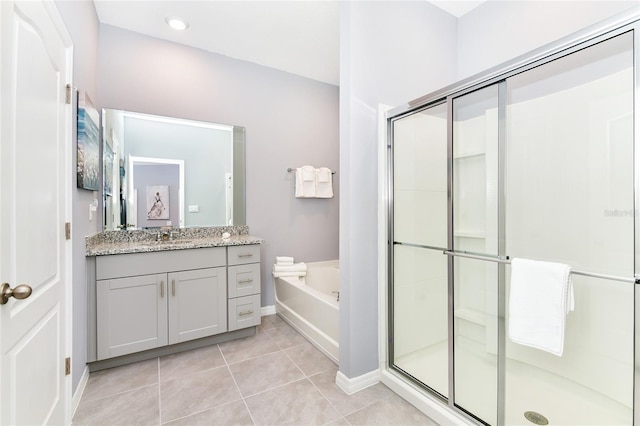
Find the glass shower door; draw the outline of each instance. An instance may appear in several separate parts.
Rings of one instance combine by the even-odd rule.
[[[447,247],[447,118],[446,104],[441,104],[393,121],[392,151],[393,171],[392,236],[393,246],[391,264],[390,310],[392,319],[390,333],[393,343],[390,347],[390,365],[416,381],[425,385],[444,397],[448,397],[448,321],[447,310],[448,302],[447,259],[441,254]]]
[[[630,278],[634,276],[634,231],[633,144],[633,33],[628,32],[508,79],[506,108],[506,252],[513,258],[523,258],[568,264],[573,270]],[[564,330],[564,350],[561,356],[506,340],[506,424],[523,424],[526,411],[546,417],[551,424],[576,425],[632,425],[634,361],[633,355],[634,289],[633,283],[576,274],[572,274],[575,309],[567,315]],[[507,270],[507,293],[510,289],[510,266]]]
[[[498,202],[499,83],[453,99],[453,219],[453,248],[454,252],[493,258],[499,256]],[[498,264],[490,261],[453,256],[454,336],[454,365],[455,405],[489,424],[497,424],[498,356]]]
[[[640,383],[636,365],[640,319],[633,306],[640,303],[634,277],[640,257],[634,250],[640,239],[636,224],[640,176],[634,163],[640,156],[635,140],[635,90],[640,72],[634,69],[634,32],[640,24],[613,30],[517,66],[484,82],[453,89],[438,103],[391,117],[390,184],[389,356],[391,368],[445,399],[454,412],[468,414],[480,423],[501,426],[540,424],[571,425],[634,425],[634,384]],[[562,354],[527,345],[509,334],[517,309],[510,306],[514,258],[566,264],[571,268],[574,307],[562,325],[564,341]],[[524,298],[525,306],[540,311],[549,299]],[[529,333],[540,334],[540,324],[549,324],[548,317],[538,317]],[[528,283],[527,292],[541,287],[542,279]],[[636,408],[640,398],[635,388]]]

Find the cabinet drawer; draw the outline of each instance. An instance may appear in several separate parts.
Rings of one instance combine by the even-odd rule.
[[[256,263],[260,262],[260,245],[255,244],[253,245],[231,246],[228,247],[228,265],[235,265],[252,263]]]
[[[231,299],[229,299],[228,304],[229,320],[228,318],[229,327],[229,331],[231,331],[253,326],[259,325],[261,321],[260,294]]]
[[[101,256],[96,257],[96,275],[98,280],[176,271],[225,266],[225,247],[214,247],[212,248],[203,248],[142,253],[137,253]]]
[[[232,298],[251,295],[260,293],[261,288],[260,273],[260,263],[252,263],[252,264],[229,266],[228,272],[229,298]]]

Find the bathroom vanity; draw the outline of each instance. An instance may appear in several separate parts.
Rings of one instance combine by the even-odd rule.
[[[109,231],[87,238],[88,286],[88,359],[91,371],[256,334],[255,327],[260,324],[260,239],[249,236],[247,226],[190,228],[173,232],[170,240],[163,241],[154,231]],[[230,232],[230,238],[222,238],[222,232]]]

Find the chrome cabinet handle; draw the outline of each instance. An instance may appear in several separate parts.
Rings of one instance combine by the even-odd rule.
[[[239,313],[238,315],[241,316],[249,315],[253,314],[253,311],[251,310],[247,311],[244,311]]]
[[[237,257],[251,257],[254,255],[251,253],[242,253],[237,255],[239,256]]]
[[[32,288],[28,285],[25,284],[19,285],[12,289],[8,283],[3,283],[0,288],[0,305],[4,305],[8,302],[9,298],[13,297],[16,299],[25,299],[29,297],[32,292]]]
[[[161,281],[160,286],[160,292],[161,298],[164,298],[164,281]]]
[[[176,279],[172,280],[172,296],[174,296],[175,298],[176,288],[175,280]]]
[[[245,283],[249,283],[253,281],[253,279],[246,279],[244,280],[240,280],[236,282],[240,284]]]

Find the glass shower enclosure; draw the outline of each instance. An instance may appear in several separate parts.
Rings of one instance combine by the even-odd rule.
[[[585,36],[581,41],[492,74],[483,81],[453,86],[388,115],[389,137],[388,364],[388,369],[474,423],[496,425],[560,424],[565,425],[634,425],[634,362],[636,263],[636,154],[634,134],[637,71],[634,52],[637,23],[632,22],[605,33]],[[562,355],[514,342],[509,334],[511,313],[511,263],[514,258],[558,263],[571,266],[573,311],[568,313],[561,327],[564,340]]]

